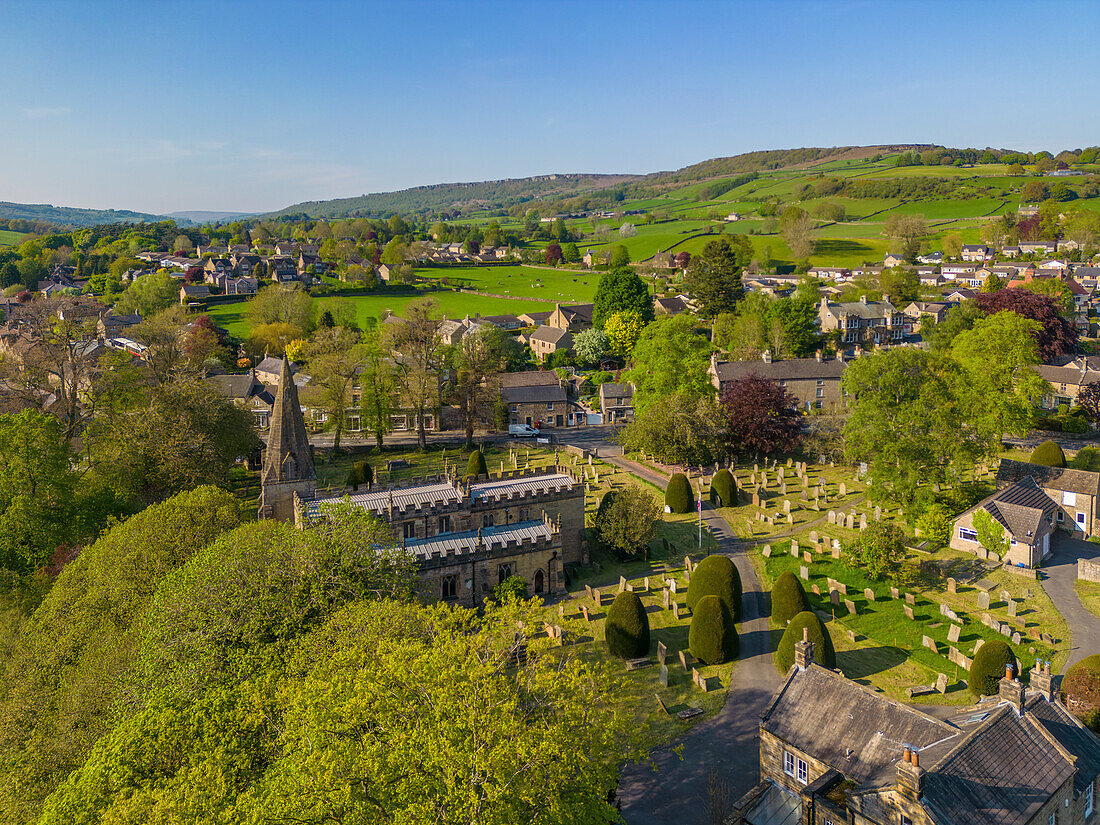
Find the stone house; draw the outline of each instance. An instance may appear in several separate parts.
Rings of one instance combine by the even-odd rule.
[[[1019,246],[1020,254],[1031,254],[1048,256],[1053,255],[1057,252],[1057,244],[1053,241],[1020,241]]]
[[[951,548],[972,553],[984,559],[1032,569],[1038,568],[1051,551],[1050,540],[1054,529],[1059,506],[1029,475],[1004,486],[956,518],[952,526]],[[979,543],[974,524],[974,514],[983,509],[1004,528],[1004,536],[1009,544],[1003,555],[989,551]]]
[[[573,341],[572,335],[568,330],[548,325],[538,326],[528,339],[529,345],[537,361],[545,361],[549,356],[558,351],[571,349]]]
[[[1086,537],[1096,533],[1098,509],[1100,505],[1100,473],[1080,469],[1051,467],[1014,460],[1002,459],[998,468],[996,479],[999,486],[1006,486],[1028,478],[1034,481],[1058,506],[1055,521],[1055,527]]]
[[[181,305],[186,306],[193,302],[203,301],[211,295],[208,284],[202,283],[200,284],[184,284],[180,289],[180,301]]]
[[[855,302],[830,302],[827,297],[822,299],[818,308],[818,320],[822,332],[839,332],[841,344],[858,344],[871,343],[881,346],[899,343],[903,340],[905,316],[888,301],[870,301],[864,296]]]
[[[588,563],[584,521],[584,485],[568,467],[554,466],[539,469],[507,471],[462,481],[446,475],[364,492],[342,491],[331,495],[299,494],[296,499],[297,523],[307,525],[321,516],[321,504],[343,501],[345,497],[390,525],[403,548],[415,555],[419,576],[419,590],[422,598],[477,607],[496,585],[513,575],[521,576],[534,594],[565,593],[567,568]]]
[[[633,400],[634,386],[629,383],[621,383],[608,381],[599,386],[599,400],[603,423],[625,423],[634,420],[634,407]]]
[[[884,266],[888,268],[903,267],[907,262],[903,255],[894,253],[887,253],[884,258]]]
[[[501,374],[501,400],[508,406],[509,424],[524,424],[534,427],[546,428],[563,427],[585,422],[573,414],[565,385],[554,371],[526,371]]]
[[[795,398],[798,408],[804,410],[835,410],[843,404],[841,381],[846,364],[843,359],[824,359],[820,352],[813,358],[774,360],[769,351],[765,351],[760,361],[719,361],[716,354],[712,354],[708,370],[710,381],[720,396],[726,391],[731,383],[755,375],[774,381],[782,386]]]
[[[728,823],[758,825],[1080,825],[1095,821],[1095,783],[1100,769],[1100,741],[1057,700],[1048,664],[1033,667],[1026,687],[1010,670],[1000,682],[997,694],[944,720],[876,693],[813,661],[813,642],[796,643],[795,664],[763,713],[760,724],[760,783],[736,803]]]
[[[961,246],[961,259],[965,261],[975,261],[982,262],[992,257],[992,253],[988,246],[982,245],[968,245]]]
[[[593,309],[593,304],[582,304],[565,306],[557,304],[546,320],[545,325],[574,333],[586,330],[592,327]]]
[[[902,310],[907,320],[907,332],[915,332],[919,330],[924,318],[928,317],[935,323],[941,323],[950,309],[956,305],[945,302],[933,302],[913,301]]]
[[[259,430],[264,431],[269,427],[271,413],[275,400],[274,392],[277,392],[277,384],[273,389],[269,389],[258,379],[254,370],[244,374],[228,374],[207,376],[204,381],[217,389],[220,394],[236,406],[247,410],[252,414],[254,426]]]
[[[666,297],[658,297],[654,298],[654,312],[656,317],[669,317],[678,315],[688,310],[689,306],[687,299],[681,295]]]
[[[1061,404],[1072,405],[1076,403],[1077,396],[1083,388],[1100,380],[1100,356],[1081,355],[1064,357],[1033,367],[1040,377],[1047,381],[1054,391],[1053,395],[1045,396],[1039,404],[1046,409],[1055,409]]]

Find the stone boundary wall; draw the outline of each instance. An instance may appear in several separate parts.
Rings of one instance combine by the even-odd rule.
[[[1094,582],[1100,582],[1100,561],[1079,559],[1077,579]]]

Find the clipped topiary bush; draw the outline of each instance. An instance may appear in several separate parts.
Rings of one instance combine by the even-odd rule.
[[[1087,723],[1096,721],[1097,712],[1100,708],[1100,654],[1094,654],[1073,665],[1066,673],[1062,681],[1061,688],[1066,697],[1068,706]]]
[[[803,628],[809,628],[809,640],[814,643],[814,661],[825,667],[832,669],[836,667],[836,656],[832,641],[827,630],[814,612],[807,610],[797,614],[789,623],[778,645],[774,658],[777,669],[782,673],[786,673],[794,663],[794,654],[795,644],[803,639]]]
[[[623,592],[618,594],[608,611],[605,626],[605,637],[610,653],[620,658],[629,659],[639,658],[648,654],[650,643],[650,631],[648,618],[643,605],[637,594],[630,592]]]
[[[736,622],[741,618],[742,585],[739,574],[734,564],[727,556],[712,555],[703,559],[692,572],[687,594],[686,605],[694,611],[698,602],[707,595],[714,595],[723,600]]]
[[[1029,458],[1030,463],[1053,467],[1066,467],[1066,462],[1064,452],[1058,444],[1052,441],[1048,440],[1037,446],[1031,454]]]
[[[684,473],[676,473],[670,479],[666,489],[665,502],[672,512],[680,514],[690,512],[692,505],[692,493],[690,485]]]
[[[999,689],[998,684],[1005,675],[1007,663],[1015,665],[1016,660],[1008,644],[999,640],[993,640],[982,645],[973,658],[968,679],[970,692],[976,696],[988,696],[997,694]]]
[[[771,597],[772,617],[779,625],[784,627],[798,614],[809,609],[804,589],[797,577],[790,571],[786,571],[777,578],[772,590]]]
[[[465,478],[476,478],[482,475],[487,475],[488,471],[485,460],[480,450],[474,450],[469,457]]]
[[[722,468],[713,476],[711,483],[711,499],[714,504],[725,507],[735,506],[737,502],[736,497],[736,486],[732,473],[727,469]]]
[[[358,490],[359,486],[365,484],[368,488],[373,484],[374,478],[373,469],[369,463],[365,461],[359,461],[354,463],[350,470],[345,484],[354,490]]]
[[[693,656],[708,665],[719,664],[735,659],[739,652],[739,641],[733,617],[725,603],[715,595],[702,597],[694,609],[689,630],[689,649]]]

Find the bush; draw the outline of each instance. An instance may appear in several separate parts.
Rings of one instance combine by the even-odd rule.
[[[712,503],[726,507],[735,506],[737,502],[735,481],[729,469],[721,469],[713,476],[711,484],[711,497]]]
[[[470,454],[467,467],[465,478],[476,478],[482,475],[488,475],[488,471],[485,460],[480,450],[476,450]]]
[[[691,510],[693,496],[689,482],[684,473],[676,473],[670,479],[666,489],[665,502],[670,509],[672,513],[683,514]]]
[[[1051,467],[1062,467],[1066,466],[1065,456],[1060,446],[1052,441],[1048,440],[1039,445],[1031,454],[1029,458],[1030,463],[1038,464]]]
[[[1073,468],[1092,471],[1100,471],[1100,447],[1092,446],[1087,446],[1078,451],[1072,460],[1067,465]]]
[[[369,487],[373,484],[374,478],[373,469],[369,463],[365,461],[359,461],[354,463],[350,470],[346,481],[346,485],[357,491],[360,485],[366,485]]]
[[[650,631],[648,618],[643,605],[637,594],[630,592],[623,592],[618,594],[608,611],[605,627],[605,637],[610,653],[618,658],[629,659],[639,658],[648,654],[650,643]]]
[[[1015,665],[1015,658],[1008,644],[999,640],[984,643],[974,657],[969,674],[969,691],[976,696],[988,696],[998,694],[998,683],[1005,675],[1007,663]]]
[[[715,595],[702,597],[694,609],[689,630],[689,649],[693,656],[708,665],[720,664],[736,658],[739,652],[739,641],[733,617],[725,603]]]
[[[741,620],[742,583],[736,567],[728,557],[720,555],[711,555],[702,560],[696,567],[692,574],[688,589],[686,603],[689,608],[694,611],[698,603],[705,597],[711,595],[716,596],[724,602],[735,620]]]
[[[523,578],[513,575],[503,580],[493,588],[493,600],[500,605],[513,600],[524,600],[528,596],[526,583]]]
[[[953,525],[952,511],[945,504],[934,504],[929,507],[916,519],[916,526],[923,537],[940,547],[947,546],[950,542]]]
[[[810,641],[814,643],[814,660],[823,666],[832,669],[836,667],[836,659],[835,650],[827,630],[814,612],[808,610],[799,613],[791,620],[778,645],[774,658],[777,669],[782,673],[786,673],[794,663],[794,654],[795,644],[803,639],[803,628],[808,628]]]
[[[1063,679],[1061,688],[1067,699],[1067,703],[1074,707],[1075,712],[1087,722],[1090,716],[1095,718],[1100,710],[1100,654],[1094,654],[1073,665],[1066,673]]]
[[[772,617],[779,625],[784,627],[797,615],[808,609],[804,588],[796,576],[790,571],[786,571],[778,577],[772,589]]]

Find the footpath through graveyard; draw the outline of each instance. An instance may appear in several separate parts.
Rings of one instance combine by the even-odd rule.
[[[719,791],[730,804],[759,782],[758,717],[781,681],[772,662],[769,622],[770,607],[742,542],[733,533],[726,521],[704,502],[703,521],[727,556],[734,561],[743,582],[743,618],[740,629],[740,655],[723,708],[714,716],[692,727],[684,736],[650,755],[653,765],[625,765],[617,794],[623,817],[629,825],[662,825],[674,823],[701,825],[711,822],[707,801],[711,798],[710,775],[713,770],[724,787]],[[607,456],[602,458],[663,489],[667,482],[663,476],[637,463],[623,458]]]

